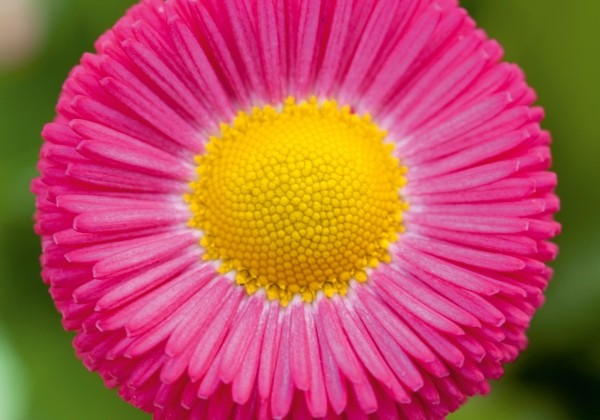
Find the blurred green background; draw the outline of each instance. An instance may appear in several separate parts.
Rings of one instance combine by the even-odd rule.
[[[493,394],[484,398],[474,398],[450,419],[583,419],[600,418],[600,300],[600,1],[596,0],[463,0],[463,4],[487,32],[504,45],[507,60],[519,63],[526,71],[529,83],[536,89],[548,115],[543,125],[553,133],[554,168],[559,174],[562,210],[559,216],[565,231],[558,239],[562,254],[554,265],[557,272],[547,294],[547,302],[534,319],[529,335],[530,346],[517,362],[509,366],[504,380],[493,384]],[[84,51],[92,50],[93,41],[118,18],[133,0],[0,0],[0,420],[142,419],[148,417],[120,400],[113,391],[105,389],[97,375],[87,372],[74,356],[71,344],[72,334],[62,331],[59,317],[39,276],[39,243],[32,230],[33,197],[29,192],[29,184],[34,175],[42,125],[53,118],[55,103],[63,80]]]

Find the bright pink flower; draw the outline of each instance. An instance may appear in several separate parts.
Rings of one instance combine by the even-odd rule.
[[[530,106],[536,97],[517,66],[499,62],[503,50],[480,30],[454,0],[289,1],[195,0],[144,0],[96,42],[97,54],[86,54],[64,84],[55,121],[44,128],[39,177],[33,184],[38,209],[36,229],[43,243],[43,277],[68,329],[77,333],[74,343],[78,356],[132,404],[161,418],[362,418],[373,412],[381,418],[439,418],[458,408],[470,395],[489,392],[488,380],[501,377],[503,364],[512,361],[526,345],[525,331],[552,274],[546,264],[558,251],[549,240],[560,231],[552,216],[559,206],[550,165],[549,134],[539,128],[544,111]]]

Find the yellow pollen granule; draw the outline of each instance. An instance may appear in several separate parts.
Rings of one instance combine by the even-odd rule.
[[[348,106],[339,107],[334,100],[319,104],[315,98],[299,103],[289,97],[280,111],[268,106],[253,109],[251,113],[240,112],[231,125],[222,125],[220,136],[211,137],[204,154],[197,157],[198,180],[191,183],[191,193],[185,197],[193,213],[190,225],[204,232],[201,244],[205,250],[204,259],[221,260],[220,272],[234,271],[236,282],[252,294],[263,287],[269,299],[276,299],[285,307],[296,294],[307,302],[313,301],[321,290],[328,298],[336,294],[345,295],[352,279],[362,282],[367,281],[367,270],[391,259],[386,249],[402,230],[402,213],[406,206],[398,192],[405,183],[406,170],[392,155],[393,145],[384,142],[387,133],[375,125],[368,114],[361,117],[351,112]]]

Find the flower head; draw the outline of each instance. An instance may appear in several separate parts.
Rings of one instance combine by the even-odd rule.
[[[512,361],[526,345],[525,331],[552,273],[544,263],[555,258],[556,248],[549,240],[560,230],[552,215],[559,208],[550,167],[549,135],[538,127],[543,111],[530,107],[535,96],[516,66],[500,62],[501,48],[479,31],[455,1],[275,1],[145,0],[98,40],[95,54],[86,54],[64,84],[55,121],[45,126],[39,178],[33,182],[38,207],[36,229],[43,241],[43,275],[67,329],[76,331],[75,348],[87,367],[98,372],[124,399],[159,418],[208,418],[359,417],[374,413],[383,418],[439,418],[458,408],[470,395],[489,392],[488,380],[500,377],[503,363]]]

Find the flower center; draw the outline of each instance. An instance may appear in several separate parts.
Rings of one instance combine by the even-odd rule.
[[[319,291],[330,297],[337,293],[345,296],[352,278],[361,282],[367,281],[366,269],[391,260],[386,248],[402,230],[402,213],[406,206],[398,192],[405,183],[406,170],[392,155],[393,145],[383,143],[386,133],[375,125],[368,114],[361,117],[351,112],[348,106],[341,107],[334,101],[317,102],[316,98],[300,103],[289,97],[280,111],[269,106],[253,109],[252,113],[240,112],[231,126],[222,125],[220,137],[211,137],[204,154],[197,157],[199,178],[191,184],[191,193],[186,197],[193,214],[190,224],[204,232],[201,243],[206,252],[204,258],[222,261],[220,272],[234,271],[237,284],[244,286],[250,295],[263,287],[269,299],[278,299],[284,307],[297,294],[308,303],[315,299]]]

